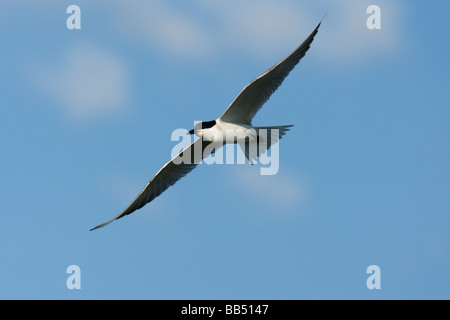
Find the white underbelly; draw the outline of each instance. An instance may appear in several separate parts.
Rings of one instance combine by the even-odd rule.
[[[245,142],[247,138],[251,141],[256,140],[257,137],[256,132],[251,126],[220,121],[217,126],[221,132],[223,136],[224,143],[240,143]]]

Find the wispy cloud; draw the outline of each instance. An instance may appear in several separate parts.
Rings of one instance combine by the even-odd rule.
[[[137,0],[129,2],[118,1],[114,2],[117,9],[116,17],[119,23],[116,26],[121,34],[161,52],[177,58],[203,58],[209,53],[209,49],[212,43],[211,35],[208,31],[207,27],[201,24],[190,14],[178,6],[174,5],[169,1],[152,0],[154,1]]]
[[[33,78],[34,82],[46,93],[55,100],[63,112],[67,113],[70,117],[82,120],[101,116],[119,111],[123,107],[127,97],[128,75],[122,60],[99,48],[91,45],[78,45],[67,50],[62,59],[51,66],[36,69]]]
[[[233,169],[232,182],[233,185],[241,189],[243,193],[252,197],[257,198],[260,202],[270,206],[275,206],[281,209],[286,209],[296,207],[305,200],[307,190],[306,185],[298,176],[298,174],[291,172],[285,167],[275,175],[265,176],[260,174],[259,168],[249,168],[235,165]]]
[[[139,47],[139,51],[146,48],[153,54],[159,54],[170,59],[199,62],[206,58],[217,61],[228,55],[242,54],[243,59],[269,59],[274,62],[285,55],[303,40],[327,11],[327,16],[316,40],[310,59],[347,66],[360,62],[370,61],[375,56],[383,56],[401,48],[401,4],[386,0],[378,0],[382,15],[382,29],[373,31],[366,28],[367,8],[372,2],[367,0],[320,0],[313,2],[254,0],[238,1],[194,0],[188,5],[166,0],[137,0],[126,2],[117,0],[99,1],[94,5],[109,9],[99,22],[121,41],[109,43],[109,47],[122,46]],[[57,46],[58,58],[55,62],[41,63],[32,76],[33,80],[41,90],[54,99],[61,110],[73,119],[90,119],[118,112],[127,104],[130,79],[125,60],[113,53],[121,50],[108,50],[101,41],[82,45],[63,41]],[[53,1],[46,1],[38,6],[31,1],[22,1],[22,7],[27,3],[38,11],[52,12]],[[3,5],[3,15],[17,15],[19,3],[10,1]],[[102,36],[92,29],[82,29],[83,34],[89,34],[93,40]],[[94,10],[89,11],[90,1],[80,1],[82,12],[99,12]],[[63,22],[60,27],[66,28]]]
[[[231,52],[261,57],[283,52],[288,48],[293,49],[315,26],[324,15],[328,14],[320,33],[320,42],[315,49],[320,59],[329,62],[348,63],[358,60],[370,59],[374,54],[384,54],[398,48],[400,35],[399,24],[399,4],[391,1],[380,0],[384,28],[375,31],[366,29],[367,7],[373,3],[369,1],[341,0],[323,0],[312,3],[286,0],[282,1],[254,0],[241,1],[233,0],[225,1],[195,0],[186,11],[169,1],[156,0],[150,1],[139,0],[125,3],[115,1],[121,21],[120,28],[125,28],[124,34],[130,36],[136,41],[143,43],[172,57],[192,59],[202,59],[208,57],[218,58]]]

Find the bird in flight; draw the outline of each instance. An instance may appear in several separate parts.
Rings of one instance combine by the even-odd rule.
[[[218,119],[210,121],[199,122],[188,134],[193,134],[200,137],[164,165],[148,183],[129,206],[117,216],[109,221],[92,228],[91,231],[104,227],[114,221],[134,212],[153,200],[195,168],[200,162],[226,143],[238,143],[251,163],[261,154],[268,150],[271,144],[275,143],[288,131],[291,126],[256,127],[252,126],[252,119],[270,97],[278,88],[308,50],[321,24],[321,21],[306,40],[288,56],[251,82],[246,86]],[[248,143],[258,145],[256,152],[251,152]],[[233,139],[228,139],[230,131],[235,133]],[[271,137],[270,132],[276,133]],[[260,143],[262,138],[265,143]]]

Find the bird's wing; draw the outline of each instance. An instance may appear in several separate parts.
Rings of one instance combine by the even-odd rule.
[[[90,230],[99,229],[124,216],[134,212],[153,200],[195,168],[202,160],[204,158],[208,157],[211,153],[207,147],[211,143],[201,140],[203,139],[197,139],[162,167],[154,177],[149,182],[129,206],[121,213],[116,217],[111,220],[96,227]]]
[[[251,122],[253,118],[263,105],[278,88],[289,74],[308,50],[321,24],[320,22],[315,29],[305,41],[295,50],[288,56],[245,87],[231,104],[220,118],[222,120],[228,122],[233,122],[251,125]]]

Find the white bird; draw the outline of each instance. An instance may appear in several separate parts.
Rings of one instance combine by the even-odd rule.
[[[196,134],[199,138],[183,150],[162,167],[127,208],[112,220],[97,226],[90,231],[101,228],[114,221],[134,212],[153,200],[191,171],[202,161],[225,143],[239,143],[250,163],[269,148],[271,144],[276,142],[288,131],[291,126],[260,127],[253,127],[251,121],[255,115],[278,88],[308,50],[321,24],[321,21],[314,30],[302,44],[284,59],[275,65],[246,86],[218,119],[199,123],[188,134]],[[249,152],[250,148],[244,148],[249,143],[256,143],[258,147],[257,152]],[[235,134],[231,141],[225,139],[230,132]],[[276,132],[276,138],[270,137],[270,132]],[[267,140],[263,144],[258,143],[261,138]],[[269,134],[262,136],[261,131]],[[263,149],[258,149],[262,144]]]

